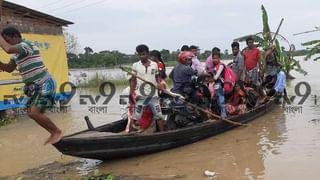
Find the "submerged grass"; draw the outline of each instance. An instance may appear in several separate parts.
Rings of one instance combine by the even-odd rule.
[[[104,77],[100,77],[97,75],[96,74],[95,78],[92,79],[87,81],[88,82],[81,83],[77,85],[77,87],[82,88],[91,88],[100,87],[101,84],[105,82],[109,82],[115,85],[116,86],[129,86],[129,81],[127,79],[111,80]]]
[[[113,175],[111,173],[103,174],[98,170],[95,170],[91,175],[85,176],[87,177],[82,178],[82,180],[113,180],[115,179]]]
[[[129,81],[126,79],[111,80],[104,77],[99,77],[97,74],[96,77],[86,82],[82,83],[81,83],[76,87],[83,88],[93,88],[100,87],[101,84],[105,82],[109,82],[115,85],[115,86],[119,86],[124,87],[129,86]],[[166,81],[166,82],[169,87],[172,86],[173,83],[171,79],[167,78]]]
[[[4,126],[13,122],[16,121],[16,118],[8,116],[3,116],[5,117],[1,117],[0,120],[0,127],[3,126]]]

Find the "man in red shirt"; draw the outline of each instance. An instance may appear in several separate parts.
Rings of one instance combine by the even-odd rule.
[[[257,87],[258,83],[258,78],[259,80],[258,73],[260,57],[260,50],[254,46],[254,42],[252,37],[250,37],[246,39],[247,47],[244,49],[243,54],[244,59],[245,63],[246,73],[246,79],[245,81],[254,87]]]

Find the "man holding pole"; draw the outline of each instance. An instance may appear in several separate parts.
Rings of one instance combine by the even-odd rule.
[[[149,48],[144,44],[136,46],[136,53],[139,58],[139,61],[133,64],[132,67],[133,75],[130,82],[130,95],[136,90],[136,96],[135,101],[136,99],[132,120],[139,123],[141,127],[141,122],[139,122],[147,106],[152,110],[153,118],[157,125],[159,130],[161,131],[165,130],[165,122],[162,113],[160,105],[159,98],[157,94],[157,88],[153,86],[160,87],[160,78],[158,75],[158,68],[157,64],[149,59]],[[146,81],[152,83],[150,84],[145,82],[136,77],[143,77]],[[146,130],[148,127],[140,129],[141,132]]]

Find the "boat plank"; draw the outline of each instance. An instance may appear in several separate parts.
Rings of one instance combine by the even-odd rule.
[[[71,139],[84,138],[99,137],[112,136],[119,135],[119,133],[106,132],[94,131],[89,131],[79,134],[69,137],[65,138],[67,139]]]

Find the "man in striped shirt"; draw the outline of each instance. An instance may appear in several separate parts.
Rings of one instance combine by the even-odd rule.
[[[54,100],[56,85],[55,81],[54,81],[44,65],[41,58],[38,47],[29,41],[22,39],[20,32],[16,28],[12,27],[6,27],[2,32],[0,38],[0,46],[6,53],[10,54],[14,54],[11,59],[9,63],[5,64],[0,61],[0,70],[2,70],[11,73],[17,68],[18,69],[23,81],[25,84],[24,90],[25,94],[29,97],[27,104],[27,113],[29,117],[35,120],[38,124],[44,128],[51,134],[49,138],[45,141],[45,145],[46,143],[53,144],[57,142],[61,139],[62,133],[60,129],[46,116],[42,113],[46,110],[45,109],[54,105]]]

